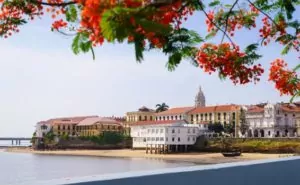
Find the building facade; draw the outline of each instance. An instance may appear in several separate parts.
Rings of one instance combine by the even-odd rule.
[[[98,117],[91,117],[83,120],[76,125],[76,129],[78,137],[79,136],[98,136],[102,134],[104,132],[114,132],[123,133],[123,127],[122,123],[117,121],[113,119]]]
[[[246,132],[246,137],[265,137],[269,138],[276,137],[295,137],[300,136],[300,107],[300,103],[279,103],[275,104],[267,103],[262,103],[262,104],[247,106],[246,117],[246,121],[249,127],[247,134]]]
[[[36,137],[39,138],[43,138],[47,133],[51,131],[52,127],[51,123],[50,123],[46,121],[41,121],[37,123],[36,126]]]
[[[167,120],[163,121],[158,121],[138,122],[131,126],[131,136],[133,140],[133,148],[157,148],[177,146],[178,147],[182,146],[186,146],[195,144],[197,137],[204,134],[205,130],[201,129],[198,125],[192,125],[183,120]]]

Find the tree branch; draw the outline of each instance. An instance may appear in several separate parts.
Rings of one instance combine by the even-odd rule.
[[[42,2],[36,1],[34,1],[34,3],[48,6],[52,6],[63,7],[74,4],[77,4],[77,2],[73,1],[58,3],[50,3],[44,2],[40,1]]]
[[[201,11],[203,11],[205,15],[212,24],[220,31],[224,34],[233,45],[234,49],[235,47],[234,43],[230,37],[226,32],[226,29],[225,31],[214,22],[208,15],[206,11],[205,11],[203,6],[201,2],[199,0],[198,3],[199,7],[200,5]]]
[[[234,8],[238,2],[240,0],[236,0],[230,9],[226,18],[225,27],[225,33],[227,31],[228,27],[228,22],[230,15],[232,12]],[[222,44],[225,37],[225,34],[223,34],[221,42]]]
[[[266,13],[261,9],[259,8],[253,3],[249,0],[247,0],[249,3],[250,4],[254,7],[260,12],[265,15],[268,19],[272,21],[275,26],[278,27],[277,23]]]

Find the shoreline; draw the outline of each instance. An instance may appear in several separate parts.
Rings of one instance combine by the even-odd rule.
[[[11,148],[13,147],[4,149],[5,152],[18,153],[25,153],[43,155],[50,155],[73,156],[77,156],[98,157],[102,157],[125,158],[138,158],[162,160],[178,162],[186,162],[198,164],[214,164],[236,162],[247,161],[265,159],[275,159],[285,157],[296,156],[293,154],[273,154],[251,153],[244,153],[238,157],[225,157],[220,153],[199,153],[193,152],[189,153],[167,154],[146,154],[144,150],[119,149],[113,150],[65,150],[43,151],[36,151],[29,148]]]

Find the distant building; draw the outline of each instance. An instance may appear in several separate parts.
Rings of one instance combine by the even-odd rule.
[[[47,133],[51,131],[52,127],[51,123],[46,121],[41,121],[37,123],[36,126],[36,137],[39,138],[43,138]]]
[[[206,101],[205,96],[201,88],[201,87],[200,85],[198,93],[196,94],[195,101],[195,106],[196,108],[201,107],[205,107],[206,105]]]
[[[183,120],[166,120],[164,121],[150,121],[138,122],[131,125],[131,136],[133,140],[133,148],[149,148],[147,149],[154,148],[166,148],[170,149],[175,150],[195,144],[197,137],[204,134],[205,130],[196,125],[187,124],[187,122]]]
[[[157,113],[156,116],[155,120],[159,121],[176,120],[184,120],[188,121],[188,112],[196,108],[194,107],[177,107],[175,108],[171,108],[165,111]]]
[[[94,117],[89,117],[91,118],[87,118],[79,122],[76,126],[76,130],[78,135],[81,136],[98,136],[102,134],[104,132],[117,132],[121,133],[123,132],[123,128],[122,123],[110,118]]]
[[[147,121],[151,121],[154,120],[155,112],[155,110],[148,108],[144,106],[140,108],[136,111],[128,112],[126,114],[126,121],[129,122]]]
[[[300,136],[300,103],[279,103],[275,104],[267,103],[260,104],[247,106],[246,117],[247,124],[249,125],[249,129],[247,133],[246,132],[246,137],[266,137],[270,138],[275,137],[293,137]]]

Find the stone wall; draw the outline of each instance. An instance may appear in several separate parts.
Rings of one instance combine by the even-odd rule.
[[[300,138],[226,138],[227,142],[231,143],[231,146],[242,149],[242,152],[248,152],[253,153],[251,152],[268,153],[299,153],[300,151]],[[192,149],[195,151],[202,152],[221,152],[222,148],[223,147],[221,138],[208,138],[200,137],[195,144]]]

